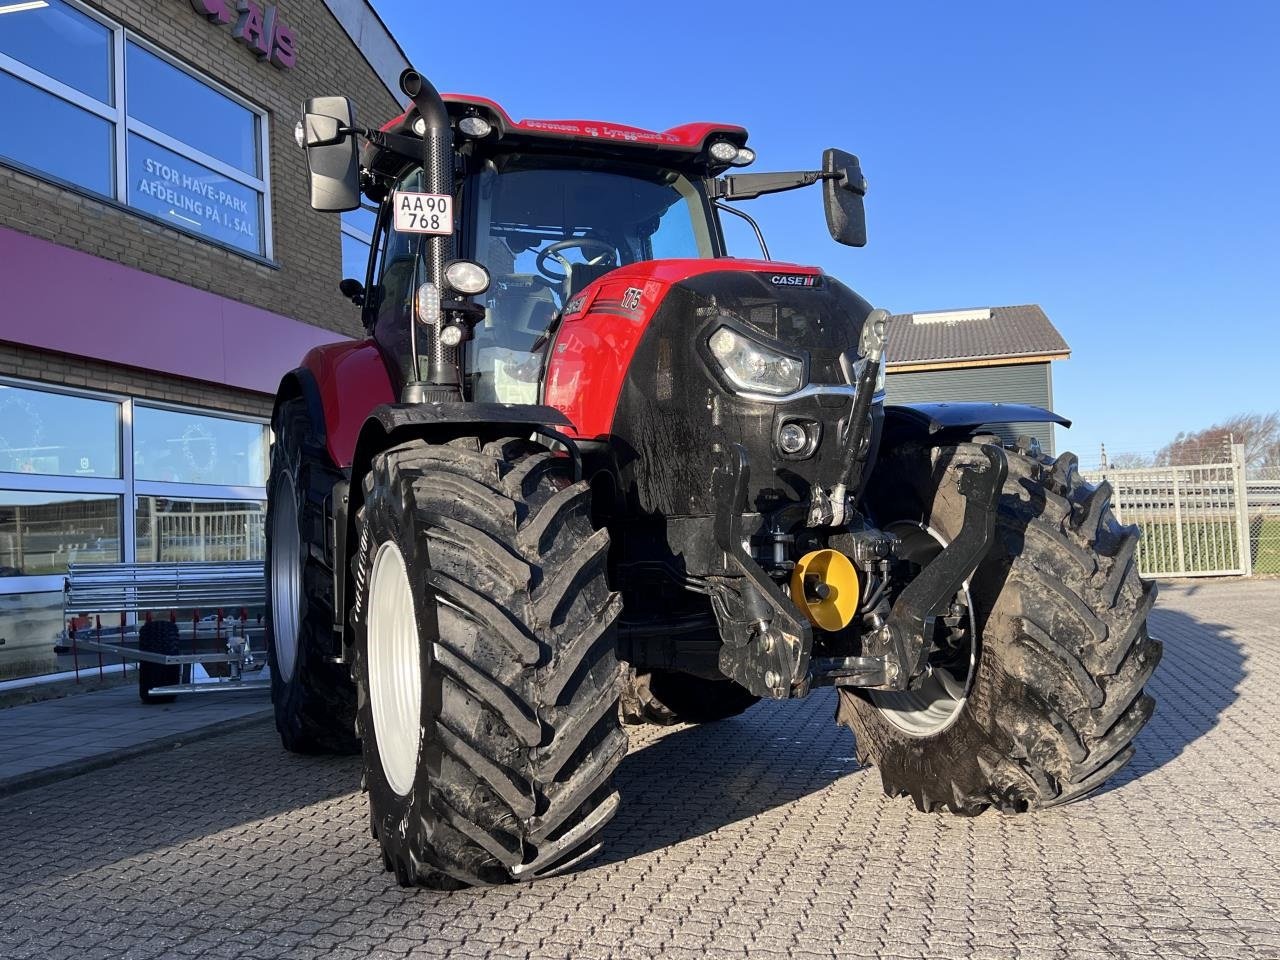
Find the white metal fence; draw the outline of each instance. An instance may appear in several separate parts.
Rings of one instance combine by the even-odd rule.
[[[1280,472],[1251,474],[1244,465],[1243,446],[1235,445],[1225,462],[1203,464],[1083,471],[1083,475],[1092,482],[1109,481],[1113,491],[1112,504],[1120,522],[1139,525],[1143,535],[1138,548],[1139,572],[1148,577],[1218,576],[1280,573]]]

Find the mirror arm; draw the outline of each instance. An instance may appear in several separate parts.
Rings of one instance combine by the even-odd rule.
[[[798,171],[794,172],[731,175],[710,181],[712,198],[718,200],[742,200],[753,199],[762,195],[787,191],[812,185],[823,180],[840,178],[843,174],[820,171]]]

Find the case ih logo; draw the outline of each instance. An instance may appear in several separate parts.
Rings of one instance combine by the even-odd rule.
[[[775,274],[770,276],[770,283],[774,285],[785,286],[795,286],[812,287],[816,285],[817,281],[817,277],[813,275],[781,274]]]
[[[212,22],[221,25],[233,24],[231,30],[234,38],[279,69],[290,69],[295,66],[297,54],[297,37],[294,31],[278,20],[276,5],[262,5],[251,0],[189,0],[193,9]]]

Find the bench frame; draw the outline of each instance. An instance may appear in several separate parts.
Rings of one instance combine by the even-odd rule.
[[[260,671],[266,665],[266,650],[252,648],[247,608],[265,606],[265,567],[261,561],[216,562],[71,564],[64,582],[63,620],[79,674],[79,650],[104,653],[128,660],[170,665],[205,664],[228,664],[228,675],[200,683],[182,683],[151,688],[153,694],[197,693],[268,688],[269,679],[246,680],[243,675]],[[142,615],[146,623],[158,612],[177,622],[176,610],[195,610],[189,630],[193,653],[170,655],[141,650],[125,641],[132,637],[136,645]],[[213,628],[215,640],[226,639],[225,652],[193,652],[202,632],[200,610],[218,612]],[[118,643],[103,639],[102,613],[119,613]],[[95,626],[76,628],[72,626],[75,617],[94,615]],[[241,611],[241,618],[223,618],[223,610]]]

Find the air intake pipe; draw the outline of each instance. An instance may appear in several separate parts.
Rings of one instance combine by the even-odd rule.
[[[411,68],[402,73],[399,80],[401,90],[411,99],[422,121],[424,188],[428,193],[452,195],[454,186],[454,156],[452,130],[446,107],[438,92],[426,78]],[[403,402],[462,401],[458,348],[444,346],[439,335],[444,322],[441,312],[436,310],[427,348],[420,352],[414,335],[410,339],[415,356],[413,366],[420,380],[405,384]],[[454,256],[453,235],[423,235],[425,280],[434,285],[441,297],[445,291],[444,267]],[[417,322],[415,318],[411,323],[416,331]]]

